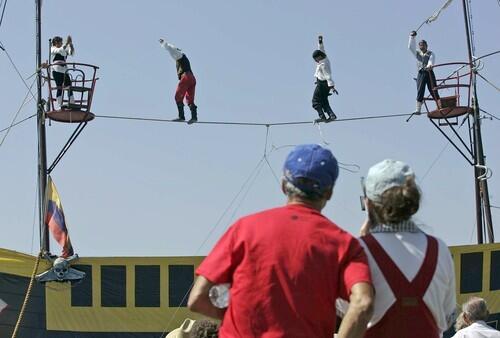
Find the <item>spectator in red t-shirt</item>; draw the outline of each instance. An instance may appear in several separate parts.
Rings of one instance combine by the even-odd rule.
[[[318,145],[302,145],[297,147],[288,155],[284,167],[282,189],[289,199],[285,206],[263,211],[240,219],[230,227],[196,271],[198,277],[190,294],[188,305],[191,310],[212,317],[222,319],[219,337],[260,337],[273,338],[284,337],[331,338],[334,334],[336,317],[335,302],[338,297],[349,299],[351,305],[339,329],[339,337],[362,337],[372,312],[373,292],[369,268],[364,251],[356,239],[322,215],[321,211],[330,199],[339,170],[336,159],[330,151]],[[230,296],[228,309],[217,308],[210,302],[209,291],[215,284],[230,283]]]

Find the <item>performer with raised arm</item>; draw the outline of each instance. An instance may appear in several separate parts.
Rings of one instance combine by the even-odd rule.
[[[175,99],[178,109],[179,117],[173,121],[185,121],[184,108],[184,97],[191,111],[191,118],[188,122],[189,125],[197,121],[197,107],[194,102],[195,96],[196,79],[191,69],[190,62],[186,55],[178,48],[162,39],[159,40],[162,47],[166,49],[170,54],[172,58],[176,61],[176,66],[179,82],[175,94]]]
[[[332,77],[330,62],[325,52],[322,36],[318,36],[318,49],[313,52],[312,57],[316,61],[317,65],[315,73],[316,82],[316,86],[312,100],[312,106],[318,113],[319,117],[315,122],[328,122],[337,118],[330,105],[328,99],[331,90],[336,94],[338,94]]]
[[[59,36],[55,36],[52,40],[51,53],[52,75],[56,84],[57,88],[56,100],[60,110],[63,105],[63,87],[71,87],[71,80],[67,72],[66,60],[68,55],[74,55],[74,48],[71,36],[68,35],[65,43],[63,45],[63,39]],[[69,102],[74,104],[74,97],[71,88],[69,88]]]
[[[428,50],[428,46],[426,40],[421,40],[419,43],[419,49],[416,48],[416,38],[417,32],[413,30],[410,34],[408,47],[413,56],[417,58],[417,66],[418,70],[417,81],[417,94],[415,114],[420,114],[425,92],[425,85],[434,99],[440,107],[440,99],[438,91],[432,88],[436,85],[436,78],[432,68],[435,63],[435,55],[432,51]]]

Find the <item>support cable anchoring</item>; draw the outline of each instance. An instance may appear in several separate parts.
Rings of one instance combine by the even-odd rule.
[[[487,180],[491,178],[493,174],[493,171],[488,167],[489,166],[476,164],[475,167],[481,170],[484,170],[483,174],[480,175],[476,178],[481,181]]]

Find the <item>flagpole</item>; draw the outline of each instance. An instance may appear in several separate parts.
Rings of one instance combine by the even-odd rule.
[[[50,253],[50,245],[48,233],[48,229],[45,225],[46,193],[47,175],[46,142],[45,116],[44,111],[44,102],[42,98],[42,88],[41,67],[42,63],[41,54],[41,12],[42,0],[35,0],[36,8],[36,69],[38,70],[37,83],[37,123],[38,145],[38,165],[37,169],[38,175],[38,182],[39,218],[40,240],[40,251],[44,253]]]

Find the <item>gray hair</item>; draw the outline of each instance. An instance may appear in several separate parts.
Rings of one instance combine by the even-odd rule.
[[[486,320],[489,314],[485,300],[483,298],[475,297],[471,297],[467,302],[462,305],[462,312],[466,315],[468,320],[472,322],[483,320]]]
[[[305,192],[294,185],[290,182],[284,178],[281,180],[285,183],[284,188],[286,194],[289,198],[294,197],[296,197],[307,200],[314,201],[318,200],[321,196],[317,195],[319,194]]]

